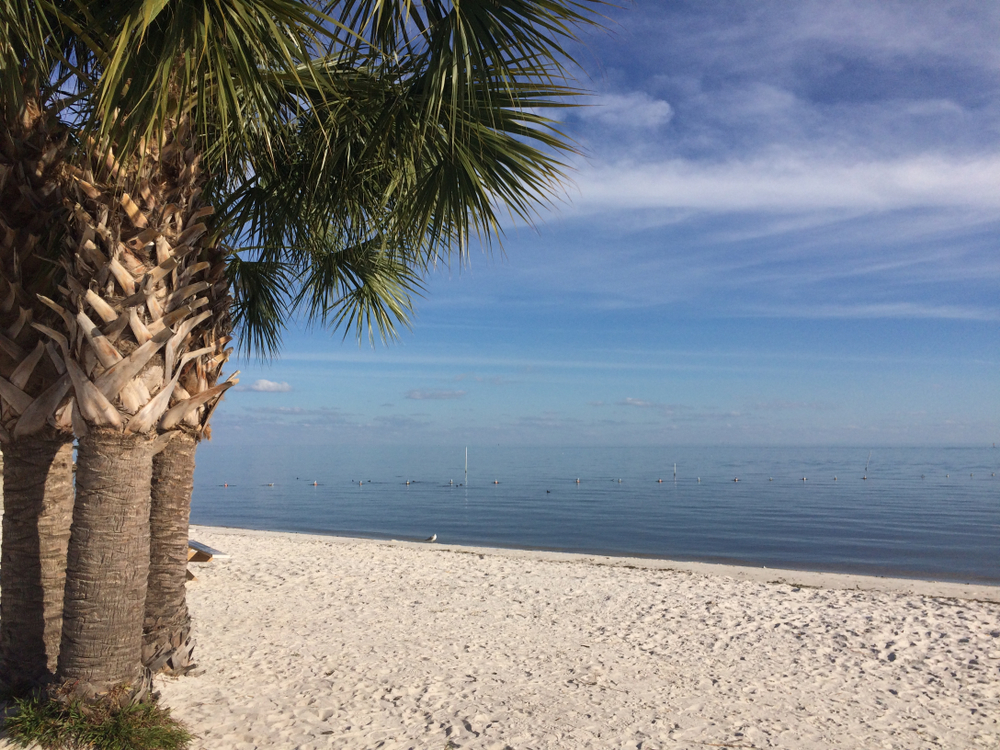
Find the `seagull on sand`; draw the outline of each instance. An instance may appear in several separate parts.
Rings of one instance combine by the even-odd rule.
[[[432,543],[436,541],[437,537],[436,533],[431,536],[425,540],[425,542],[430,543]]]

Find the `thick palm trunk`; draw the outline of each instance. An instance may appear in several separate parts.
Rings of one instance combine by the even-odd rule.
[[[178,432],[153,460],[150,524],[150,565],[145,608],[143,662],[154,673],[161,670],[180,675],[193,667],[192,656],[194,645],[191,635],[191,621],[186,602],[188,530],[195,463],[196,438],[185,432]]]
[[[143,156],[119,163],[110,147],[94,150],[91,170],[68,165],[74,213],[60,244],[68,249],[60,266],[67,275],[55,298],[38,297],[47,321],[32,327],[47,338],[43,349],[59,377],[52,389],[67,388],[68,400],[59,400],[52,418],[57,426],[73,429],[79,440],[76,504],[68,556],[64,622],[54,694],[118,705],[147,691],[150,671],[143,666],[143,629],[150,562],[150,497],[153,454],[178,431],[207,436],[209,418],[221,394],[236,381],[217,382],[221,367],[228,357],[229,303],[224,258],[213,246],[203,246],[212,208],[201,203],[203,179],[187,122],[176,123],[163,140],[146,142]],[[186,622],[187,612],[165,614],[170,625]]]
[[[149,566],[149,518],[153,441],[147,434],[124,434],[110,429],[93,429],[78,441],[77,495],[68,555],[62,638],[56,677],[63,694],[88,701],[101,700],[118,706],[142,697],[150,687],[149,673],[142,665],[142,624]]]
[[[2,655],[2,680],[8,688],[18,692],[46,682],[54,673],[60,645],[67,552],[73,508],[72,444],[69,436],[47,429],[40,434],[3,444],[4,501],[2,555],[0,570],[0,651]]]

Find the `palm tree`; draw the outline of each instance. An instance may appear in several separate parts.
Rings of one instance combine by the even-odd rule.
[[[143,632],[143,664],[153,672],[182,674],[193,667],[194,641],[191,634],[191,621],[186,602],[188,526],[197,441],[209,431],[210,411],[190,413],[178,430],[176,425],[160,423],[163,437],[169,440],[153,460],[150,526],[151,550]],[[260,272],[258,263],[248,263],[236,257],[232,263],[232,275],[237,281],[237,318],[244,318],[250,307],[264,308],[276,316],[283,303],[294,308],[309,299],[311,317],[321,318],[329,312],[337,322],[354,323],[360,340],[366,323],[375,327],[383,338],[395,336],[395,322],[407,323],[411,292],[420,287],[412,269],[370,246],[308,255],[295,277],[304,280],[296,300],[281,300],[295,284],[292,278],[276,279],[273,267]],[[319,289],[332,294],[325,303]]]
[[[66,558],[73,504],[71,433],[68,423],[55,420],[52,415],[69,390],[68,378],[58,371],[32,322],[49,322],[55,314],[38,301],[37,293],[51,294],[59,280],[60,229],[65,216],[61,170],[62,156],[67,146],[67,130],[31,96],[13,96],[6,85],[0,98],[0,234],[0,402],[0,438],[5,456],[4,475],[3,549],[0,568],[0,684],[17,691],[46,680],[55,670],[61,631]],[[14,83],[14,94],[31,90],[31,80],[21,79]]]
[[[38,296],[46,321],[32,324],[70,397],[50,414],[53,423],[71,425],[79,440],[77,494],[68,554],[63,625],[57,677],[66,695],[119,703],[143,694],[149,682],[141,659],[150,565],[149,530],[153,455],[159,450],[185,452],[204,434],[218,397],[236,381],[220,379],[228,355],[230,282],[240,302],[234,322],[246,348],[269,353],[277,348],[288,313],[280,304],[283,289],[305,314],[325,323],[349,322],[381,330],[407,308],[408,292],[419,273],[455,244],[463,257],[473,236],[488,243],[500,233],[499,208],[528,220],[563,174],[556,154],[569,146],[540,112],[565,102],[563,47],[597,1],[547,0],[425,0],[347,0],[327,6],[296,0],[226,2],[137,0],[87,4],[56,0],[5,0],[0,21],[16,44],[0,51],[20,67],[5,66],[0,86],[27,101],[25,69],[46,112],[60,111],[74,142],[63,163],[60,282],[53,293]],[[351,283],[350,258],[359,267],[390,269],[388,286]],[[187,475],[191,461],[167,462],[166,475]],[[165,513],[182,527],[174,509]]]

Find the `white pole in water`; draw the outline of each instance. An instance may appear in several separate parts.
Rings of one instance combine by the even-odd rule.
[[[466,446],[465,453],[465,485],[468,486],[468,449]]]
[[[674,467],[674,473],[673,471],[674,480],[676,481],[677,472],[676,469],[677,466],[675,462]]]

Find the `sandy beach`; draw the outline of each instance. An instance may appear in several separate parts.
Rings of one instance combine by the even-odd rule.
[[[197,735],[199,748],[515,748],[997,748],[1000,739],[1000,588],[555,553],[484,549],[195,527],[191,537],[231,554],[231,559],[192,566],[198,580],[189,585],[189,600],[196,623],[198,668],[185,678],[158,680],[163,699]]]
[[[197,577],[187,588],[197,636],[197,668],[184,678],[157,678],[161,698],[197,736],[193,747],[209,750],[265,748],[564,749],[587,748],[900,748],[1000,748],[1000,587],[980,586],[653,560],[193,527],[190,536],[232,556],[190,566]]]

